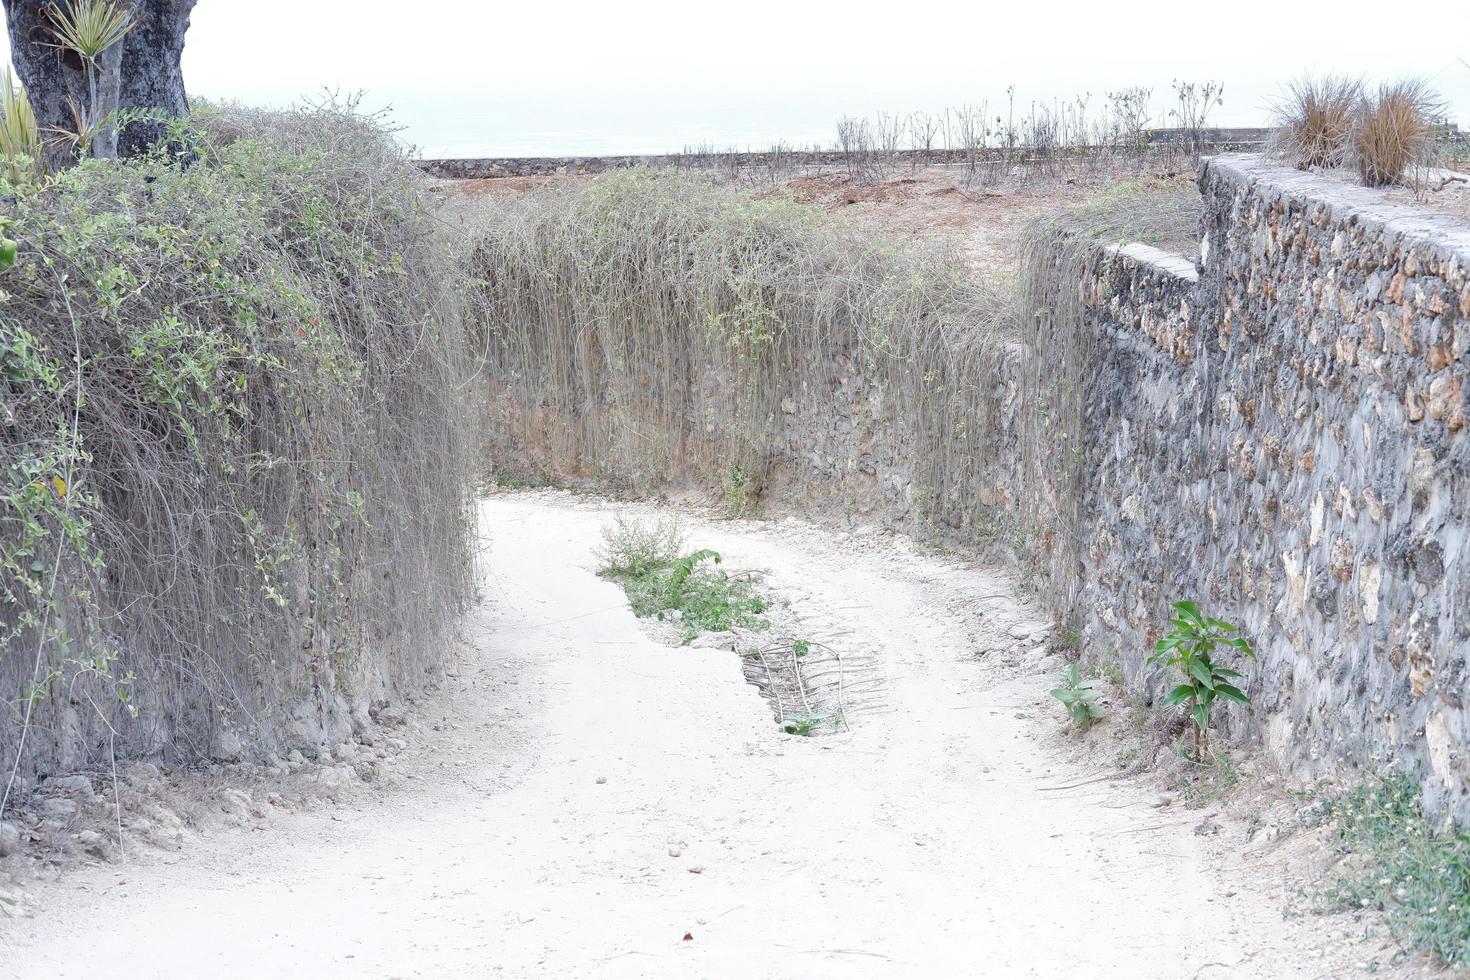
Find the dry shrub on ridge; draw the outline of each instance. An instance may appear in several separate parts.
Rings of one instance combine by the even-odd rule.
[[[1343,77],[1329,76],[1321,79],[1303,78],[1291,83],[1287,96],[1274,107],[1276,129],[1271,138],[1271,149],[1300,169],[1339,166],[1346,162],[1350,152],[1354,120],[1362,98],[1362,86],[1359,81]]]
[[[1353,155],[1363,183],[1369,186],[1386,186],[1397,182],[1411,165],[1424,165],[1433,145],[1435,119],[1443,114],[1444,102],[1423,80],[1407,79],[1380,86],[1375,94],[1365,94],[1355,115],[1352,136]]]

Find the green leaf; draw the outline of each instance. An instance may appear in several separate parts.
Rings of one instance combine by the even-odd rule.
[[[1197,603],[1190,601],[1180,601],[1172,604],[1174,608],[1181,614],[1181,617],[1188,620],[1195,625],[1200,626],[1204,625]]]
[[[1209,718],[1209,706],[1202,701],[1194,706],[1191,713],[1194,721],[1198,729],[1203,732],[1208,728]]]
[[[1241,690],[1232,685],[1224,683],[1217,683],[1215,687],[1216,694],[1223,697],[1241,704],[1249,704],[1249,699]]]
[[[5,238],[0,238],[0,270],[8,269],[13,265],[17,255],[17,243],[11,239]]]
[[[1181,684],[1172,689],[1163,700],[1163,705],[1167,707],[1175,705],[1194,696],[1195,692],[1194,686],[1187,684]]]
[[[1213,670],[1216,677],[1237,678],[1242,677],[1241,673],[1232,669],[1219,667],[1214,667]]]
[[[1197,659],[1185,663],[1186,672],[1191,676],[1203,687],[1207,690],[1213,689],[1214,681],[1208,664]]]

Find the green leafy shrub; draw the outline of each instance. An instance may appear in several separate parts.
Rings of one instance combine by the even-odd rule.
[[[1431,951],[1450,966],[1470,965],[1470,832],[1458,828],[1438,829],[1423,813],[1420,782],[1404,772],[1381,772],[1372,774],[1331,806],[1337,818],[1337,842],[1344,859],[1340,876],[1325,890],[1328,901],[1337,908],[1372,908],[1384,911],[1394,933],[1411,945]]]
[[[1222,648],[1247,657],[1254,657],[1253,649],[1233,625],[1221,620],[1202,616],[1195,602],[1182,601],[1172,603],[1178,617],[1170,621],[1174,628],[1157,642],[1154,654],[1146,660],[1149,665],[1176,668],[1183,681],[1169,691],[1162,702],[1165,707],[1185,703],[1194,726],[1194,761],[1203,762],[1213,706],[1218,697],[1244,705],[1250,704],[1248,697],[1231,682],[1243,676],[1238,672],[1215,663],[1215,657]]]
[[[1070,719],[1080,727],[1085,727],[1105,714],[1103,707],[1098,702],[1100,682],[1096,680],[1082,680],[1078,663],[1069,663],[1058,678],[1058,686],[1050,691],[1051,695],[1062,703]]]
[[[602,527],[602,543],[593,553],[600,563],[600,574],[610,577],[640,577],[672,564],[683,550],[685,535],[682,524],[677,515],[664,515],[649,523],[616,514],[611,522]]]
[[[768,603],[747,581],[703,564],[720,565],[722,556],[710,549],[699,549],[679,557],[677,551],[683,547],[684,534],[676,519],[666,517],[650,524],[618,517],[603,529],[604,543],[599,553],[604,565],[599,573],[622,584],[635,614],[641,617],[660,617],[675,612],[684,628],[684,642],[689,642],[701,632],[725,632],[737,627],[761,631],[770,625],[762,616]]]
[[[187,760],[206,756],[223,724],[269,735],[294,704],[310,700],[322,724],[345,713],[342,698],[420,682],[472,592],[469,448],[460,396],[470,357],[442,225],[431,212],[422,179],[380,120],[336,104],[283,113],[203,107],[176,129],[198,160],[182,169],[163,155],[126,162],[88,160],[55,176],[6,182],[18,255],[0,278],[0,691],[0,761],[9,773],[82,764],[116,750]]]
[[[674,561],[666,577],[669,608],[683,610],[686,597],[686,588],[695,569],[701,562],[708,560],[717,565],[723,561],[718,553],[709,549],[700,549]]]

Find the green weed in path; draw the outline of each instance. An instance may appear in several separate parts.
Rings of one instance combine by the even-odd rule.
[[[744,578],[730,575],[720,568],[721,555],[706,548],[684,553],[685,535],[676,518],[664,518],[651,524],[619,517],[603,529],[604,542],[597,555],[603,564],[598,573],[623,585],[634,613],[640,617],[665,617],[676,611],[684,630],[684,643],[692,641],[700,632],[725,632],[737,627],[764,631],[770,624],[762,616],[769,604]]]

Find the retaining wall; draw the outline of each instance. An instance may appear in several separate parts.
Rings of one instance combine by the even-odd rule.
[[[1309,778],[1336,760],[1398,755],[1422,764],[1431,808],[1470,819],[1470,731],[1464,707],[1470,632],[1470,435],[1465,432],[1470,362],[1470,228],[1463,221],[1384,203],[1379,193],[1241,157],[1215,157],[1202,169],[1202,242],[1197,281],[1182,268],[1160,295],[1129,307],[1115,297],[1097,310],[1104,364],[1090,392],[1081,612],[1091,642],[1119,644],[1134,683],[1170,598],[1192,596],[1241,621],[1257,645],[1261,660],[1251,674],[1252,713],[1233,713],[1239,736],[1256,737],[1287,769]],[[1172,264],[1153,262],[1163,278]]]

